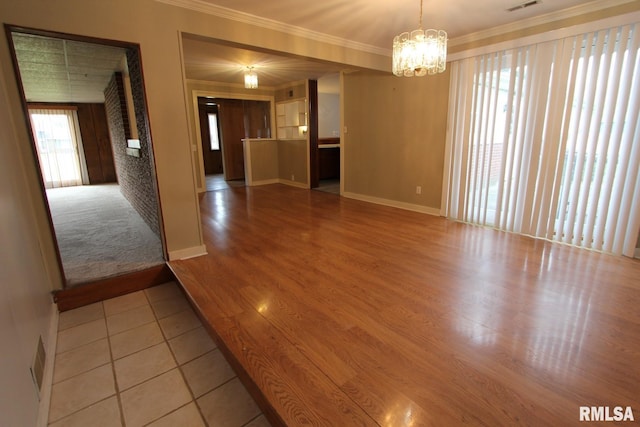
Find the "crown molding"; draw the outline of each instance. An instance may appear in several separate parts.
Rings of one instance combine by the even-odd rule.
[[[462,59],[515,48],[548,42],[587,33],[625,25],[629,25],[640,22],[640,10],[632,12],[575,25],[544,33],[534,34],[516,39],[481,46],[467,50],[464,50],[448,55],[448,61],[456,61]]]
[[[391,49],[382,48],[375,46],[346,39],[306,29],[274,20],[257,16],[212,4],[202,0],[155,0],[158,2],[167,4],[215,16],[226,19],[272,30],[283,32],[291,35],[305,38],[319,42],[326,43],[343,47],[365,52],[385,56],[391,56]]]
[[[448,42],[449,46],[463,45],[472,42],[489,38],[532,27],[566,19],[626,4],[634,2],[638,0],[597,0],[591,2],[554,12],[516,21],[484,30],[451,39]]]
[[[158,2],[219,17],[226,19],[280,32],[320,42],[384,56],[391,56],[391,49],[383,48],[338,37],[269,19],[212,4],[203,0],[155,0]],[[484,30],[449,39],[447,44],[451,47],[489,38],[532,27],[566,19],[634,2],[639,0],[596,0],[584,4],[534,17],[516,21]]]
[[[194,79],[186,78],[185,80],[187,84],[200,85],[206,85],[229,89],[240,89],[243,91],[272,91],[277,89],[277,87],[264,85],[259,84],[257,89],[249,89],[245,88],[243,83],[233,83],[218,81],[208,80]],[[264,95],[262,92],[260,95]]]

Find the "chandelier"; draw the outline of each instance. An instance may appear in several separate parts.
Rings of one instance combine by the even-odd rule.
[[[431,75],[444,72],[446,68],[447,40],[447,33],[442,30],[435,30],[433,29],[423,30],[422,24],[423,6],[423,1],[421,0],[420,6],[419,29],[410,32],[404,32],[396,36],[393,41],[393,59],[392,70],[394,75],[407,77]]]
[[[254,89],[258,88],[258,77],[256,73],[253,69],[253,67],[247,67],[247,70],[244,75],[244,82],[245,88],[250,89]]]

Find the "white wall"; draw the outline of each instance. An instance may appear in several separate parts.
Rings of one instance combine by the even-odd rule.
[[[318,93],[318,108],[319,130],[319,137],[321,138],[340,137],[340,94]]]
[[[41,244],[34,226],[35,220],[34,208],[31,204],[26,176],[22,166],[23,159],[17,147],[17,139],[8,105],[2,69],[0,69],[0,233],[1,239],[0,248],[0,341],[2,348],[0,352],[0,424],[4,427],[26,427],[35,425],[38,416],[39,402],[37,390],[31,378],[30,370],[36,350],[39,337],[43,338],[47,348],[50,344],[48,335],[55,311],[50,294],[52,288],[41,252]]]

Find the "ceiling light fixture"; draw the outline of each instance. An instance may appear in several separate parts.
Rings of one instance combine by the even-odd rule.
[[[258,77],[252,66],[248,66],[246,71],[244,75],[244,82],[245,88],[250,89],[254,89],[258,88]]]
[[[423,1],[421,0],[420,6],[419,29],[410,32],[404,32],[396,36],[393,41],[393,57],[392,70],[394,75],[408,77],[430,75],[444,72],[446,68],[447,40],[447,33],[442,30],[435,30],[433,29],[423,30],[422,24],[423,6]]]

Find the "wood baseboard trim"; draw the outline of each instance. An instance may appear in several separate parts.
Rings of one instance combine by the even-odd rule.
[[[72,288],[61,290],[54,293],[54,301],[57,305],[60,312],[69,310],[122,295],[141,290],[174,280],[176,280],[172,272],[166,264],[162,264],[145,270],[105,279]]]

